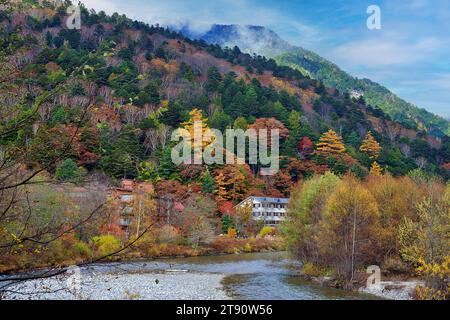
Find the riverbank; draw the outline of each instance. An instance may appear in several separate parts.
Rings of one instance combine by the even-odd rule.
[[[356,281],[351,285],[345,285],[341,282],[333,277],[321,276],[317,277],[305,276],[301,276],[307,280],[312,281],[322,286],[342,290],[364,293],[376,296],[383,299],[396,300],[413,300],[414,291],[417,286],[424,286],[424,282],[417,279],[400,280],[390,279],[380,281],[377,285],[367,286],[363,278],[366,275],[361,275],[361,281]]]
[[[75,282],[67,281],[71,275],[61,275],[48,279],[35,280],[15,285],[10,292],[5,295],[5,299],[96,299],[105,300],[144,299],[154,300],[171,299],[195,299],[206,300],[229,299],[258,300],[306,300],[375,299],[374,295],[323,287],[310,281],[305,281],[297,274],[301,265],[297,260],[291,259],[286,252],[266,252],[264,253],[250,253],[182,258],[161,259],[145,261],[123,262],[111,262],[91,265],[81,269],[81,294],[69,291]]]
[[[221,283],[225,276],[221,274],[167,271],[165,272],[102,274],[82,272],[79,283],[72,276],[67,274],[44,280],[32,280],[9,287],[3,298],[7,300],[226,300],[230,298],[222,288]]]
[[[402,281],[381,281],[378,285],[374,285],[369,287],[361,287],[358,291],[381,297],[381,298],[395,300],[413,300],[414,289],[418,286],[424,286],[424,281],[416,280],[412,280]]]
[[[194,248],[192,246],[162,243],[162,244],[155,243],[151,245],[139,242],[116,255],[112,255],[108,257],[107,262],[128,262],[144,260],[179,258],[222,255],[226,255],[247,253],[270,252],[285,251],[285,242],[280,238],[274,237],[243,239],[234,239],[226,237],[218,237],[208,246],[201,246]],[[58,259],[47,252],[45,252],[30,261],[19,255],[14,255],[10,257],[3,257],[3,261],[0,262],[0,275],[4,275],[30,272],[43,269],[67,267],[73,265],[89,264],[91,260],[96,262],[97,256],[84,258],[66,254],[64,258]]]

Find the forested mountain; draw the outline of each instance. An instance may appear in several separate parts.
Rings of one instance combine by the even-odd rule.
[[[448,219],[450,192],[450,137],[440,138],[394,120],[382,110],[309,76],[303,68],[278,65],[275,60],[242,52],[248,48],[226,48],[200,40],[193,40],[170,30],[136,21],[116,13],[111,16],[81,7],[81,29],[67,28],[69,0],[57,7],[46,1],[0,1],[0,274],[42,268],[18,277],[4,278],[0,290],[0,300],[10,291],[25,296],[24,280],[66,274],[66,266],[81,266],[102,261],[259,252],[288,250],[302,261],[301,273],[307,277],[328,275],[336,287],[349,288],[366,284],[366,266],[379,265],[388,275],[409,277],[417,271],[427,286],[414,294],[421,299],[448,299]],[[171,141],[171,134],[180,127],[191,133],[198,120],[203,122],[202,133],[215,129],[257,129],[280,130],[280,171],[270,176],[261,174],[262,162],[247,164],[174,164],[171,153],[178,142]],[[287,211],[267,212],[258,220],[251,204],[241,202],[251,196],[289,198]],[[272,211],[279,203],[262,202],[264,208]],[[208,145],[191,138],[196,146],[204,150]],[[234,146],[223,152],[234,157]],[[135,295],[123,288],[127,300]],[[30,283],[30,293],[41,291]],[[268,46],[284,46],[282,41]]]
[[[393,119],[400,122],[405,126],[417,130],[425,130],[429,134],[440,138],[445,134],[450,136],[450,125],[449,121],[411,104],[400,98],[381,85],[367,79],[359,79],[350,75],[331,62],[310,51],[303,48],[291,45],[282,39],[274,32],[264,27],[256,26],[222,25],[214,25],[207,32],[200,34],[192,33],[186,26],[179,31],[212,44],[218,44],[224,47],[232,47],[237,46],[244,52],[260,54],[274,59],[281,65],[288,66],[299,70],[304,74],[322,81],[326,86],[335,88],[342,92],[353,92],[363,95],[367,104],[381,109]]]
[[[102,172],[116,180],[124,177],[157,181],[169,180],[217,195],[217,190],[226,190],[222,200],[238,201],[249,195],[287,195],[292,185],[302,178],[330,170],[338,174],[350,171],[361,177],[367,175],[374,162],[371,156],[360,147],[371,133],[383,148],[376,160],[382,169],[400,176],[418,168],[447,178],[450,159],[450,143],[448,138],[441,140],[393,120],[380,109],[366,105],[363,99],[356,100],[305,75],[297,69],[278,65],[274,60],[243,53],[238,47],[227,49],[201,41],[188,39],[178,33],[132,20],[118,14],[109,16],[82,8],[82,30],[68,30],[65,24],[67,4],[57,8],[48,3],[41,7],[32,1],[23,1],[18,4],[4,3],[0,12],[1,85],[0,144],[9,148],[12,157],[22,156],[27,167],[40,167],[62,179],[70,175],[65,170],[75,176],[95,172]],[[281,128],[281,170],[275,177],[265,178],[258,175],[259,166],[216,166],[176,167],[170,160],[171,149],[170,134],[175,128],[184,126],[195,117],[205,118],[211,128]],[[345,143],[338,153],[321,152],[323,144]]]

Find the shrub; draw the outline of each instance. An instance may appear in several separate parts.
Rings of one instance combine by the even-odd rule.
[[[302,269],[301,272],[302,275],[308,277],[314,277],[320,275],[320,271],[318,267],[312,263],[308,262],[304,264]]]
[[[179,242],[180,238],[180,235],[178,231],[175,227],[168,225],[162,226],[158,233],[157,238],[158,243],[170,244],[174,244]]]
[[[120,240],[115,237],[111,235],[104,235],[92,238],[92,241],[97,248],[98,253],[100,256],[104,256],[112,254],[117,251],[121,249],[121,244]]]
[[[384,272],[388,274],[402,274],[409,273],[411,270],[408,265],[403,262],[399,257],[387,257],[382,266],[383,273]]]
[[[74,251],[83,258],[88,258],[92,257],[92,252],[89,246],[85,243],[81,241],[78,241],[74,246]]]
[[[229,227],[227,235],[229,237],[227,238],[234,239],[237,237],[237,232],[235,228],[230,228]]]
[[[263,238],[269,235],[270,236],[275,236],[277,232],[277,231],[274,227],[270,227],[266,226],[260,231],[259,236],[261,238]]]
[[[448,283],[450,276],[450,257],[446,256],[441,263],[437,262],[427,263],[422,259],[419,260],[419,266],[416,270],[419,276],[423,277],[426,283],[426,287],[417,287],[415,293],[417,299],[422,300],[448,300],[450,296],[450,287]]]

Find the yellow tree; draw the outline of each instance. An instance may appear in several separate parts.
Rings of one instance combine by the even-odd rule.
[[[330,130],[322,135],[317,145],[317,154],[325,156],[337,156],[341,155],[346,152],[346,148],[341,138],[334,130],[330,129]]]
[[[192,145],[192,148],[201,148],[202,150],[212,142],[215,141],[211,134],[211,131],[207,123],[207,119],[203,117],[201,110],[197,109],[193,109],[189,114],[190,119],[186,122],[182,123],[183,128],[189,132]],[[196,140],[195,137],[196,130],[200,134],[201,132],[201,140]]]
[[[371,193],[366,189],[353,177],[347,177],[336,189],[327,201],[320,226],[320,230],[317,237],[319,246],[319,252],[322,254],[329,265],[334,267],[337,274],[343,276],[348,280],[353,280],[355,271],[359,268],[377,260],[376,256],[377,252],[379,229],[379,210],[375,199]]]
[[[215,193],[219,201],[226,201],[230,199],[230,197],[227,191],[226,186],[228,185],[226,181],[225,180],[225,176],[222,171],[215,177],[215,181],[216,187]]]
[[[379,158],[382,148],[378,142],[375,139],[370,131],[369,131],[367,135],[360,148],[360,151],[368,154],[370,158],[371,159],[375,159]]]
[[[380,177],[384,174],[383,173],[381,166],[375,161],[372,165],[370,171],[370,173],[371,175]]]

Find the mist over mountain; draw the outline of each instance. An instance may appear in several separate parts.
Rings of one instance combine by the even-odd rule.
[[[450,134],[450,124],[448,120],[409,103],[393,93],[387,88],[369,79],[360,79],[352,76],[333,63],[323,58],[317,54],[301,47],[291,45],[277,34],[271,30],[262,26],[222,25],[214,24],[207,32],[194,32],[187,24],[176,30],[188,37],[204,41],[211,44],[217,44],[223,47],[232,48],[236,46],[246,53],[261,55],[274,59],[278,64],[291,67],[300,71],[305,75],[322,81],[327,86],[335,88],[342,92],[347,92],[352,95],[363,96],[368,104],[381,109],[389,115],[392,119],[400,122],[409,128],[423,130],[432,135],[439,137]]]

